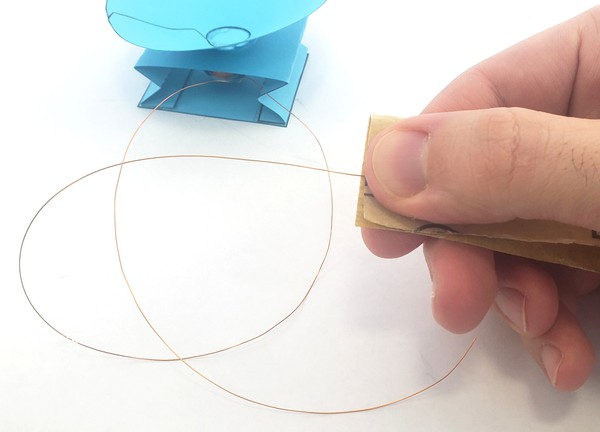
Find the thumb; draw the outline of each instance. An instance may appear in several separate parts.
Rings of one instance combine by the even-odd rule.
[[[365,165],[365,172],[370,188],[380,203],[391,210],[404,215],[439,223],[491,223],[508,221],[516,218],[553,220],[593,229],[600,227],[600,121],[566,117],[518,108],[494,108],[492,109],[428,114],[404,120],[375,137],[370,144]]]

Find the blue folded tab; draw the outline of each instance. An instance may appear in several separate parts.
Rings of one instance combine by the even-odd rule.
[[[308,55],[301,41],[308,15],[322,5],[326,0],[236,0],[213,2],[194,0],[108,0],[106,8],[109,21],[117,33],[130,42],[147,48],[134,68],[152,81],[138,105],[145,108],[153,108],[168,96],[185,86],[212,81],[218,82],[188,89],[167,101],[160,109],[179,112],[286,126]]]

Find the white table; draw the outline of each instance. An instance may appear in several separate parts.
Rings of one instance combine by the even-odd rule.
[[[21,238],[35,212],[55,191],[82,175],[120,160],[131,133],[148,112],[135,107],[148,82],[131,68],[142,51],[117,37],[106,21],[102,3],[67,1],[52,4],[15,3],[3,11],[3,156],[0,160],[3,205],[0,241],[0,429],[8,431],[120,431],[131,430],[282,431],[597,430],[600,419],[600,370],[596,368],[589,382],[575,394],[554,392],[514,335],[491,313],[474,333],[457,337],[438,328],[429,314],[429,276],[419,251],[399,260],[383,261],[368,254],[353,223],[358,179],[334,176],[335,218],[331,252],[308,300],[292,318],[262,339],[226,353],[193,361],[193,365],[216,381],[240,393],[270,403],[310,409],[341,409],[385,402],[433,382],[450,368],[476,334],[479,340],[465,361],[446,381],[423,395],[391,407],[366,413],[332,416],[284,413],[243,402],[215,388],[178,363],[156,363],[118,358],[87,350],[52,331],[33,311],[20,288],[17,260]],[[119,222],[126,269],[143,308],[178,352],[186,355],[213,349],[256,333],[286,313],[302,296],[319,263],[327,233],[327,180],[324,174],[255,164],[193,159],[140,164],[126,168],[120,191]],[[293,111],[319,135],[332,169],[359,173],[369,113],[415,115],[458,73],[489,55],[593,6],[592,1],[548,2],[395,2],[376,0],[364,3],[330,0],[310,18],[304,41],[311,54]],[[112,195],[116,170],[95,176],[62,194],[38,219],[26,244],[23,262],[24,278],[34,303],[53,325],[81,342],[130,354],[163,356],[169,353],[141,320],[119,275],[112,237]],[[294,119],[286,129],[168,113],[157,113],[134,143],[132,157],[193,152],[253,157],[314,165],[322,164],[313,140]],[[598,295],[586,308],[586,326],[598,328]]]

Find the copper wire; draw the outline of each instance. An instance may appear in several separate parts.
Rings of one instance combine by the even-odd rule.
[[[239,157],[204,154],[179,154],[175,155],[159,155],[127,160],[100,168],[86,174],[72,181],[53,194],[36,212],[27,227],[21,241],[18,260],[18,269],[21,286],[28,302],[34,311],[43,322],[54,331],[69,341],[88,349],[113,356],[139,360],[162,362],[181,361],[178,357],[168,358],[160,358],[131,355],[103,349],[94,346],[77,340],[60,330],[47,320],[35,305],[27,290],[22,267],[23,254],[30,231],[36,221],[45,208],[60,195],[73,186],[92,176],[111,169],[156,160],[179,159],[215,159],[264,164],[278,165],[295,168],[321,172],[326,172],[327,170],[323,168],[284,162]],[[301,305],[311,292],[306,290],[301,300],[292,310],[275,324],[258,334],[248,339],[226,347],[208,352],[187,356],[183,358],[189,360],[216,354],[233,349],[262,337],[289,318]],[[334,174],[349,176],[358,176],[360,175],[338,171],[328,171]],[[314,280],[310,287],[314,286]]]
[[[169,95],[153,108],[137,127],[129,140],[120,163],[107,166],[89,173],[71,182],[51,196],[34,215],[23,236],[19,252],[19,274],[22,288],[28,301],[33,309],[46,325],[65,338],[85,348],[115,356],[141,360],[160,361],[179,361],[204,380],[228,394],[234,397],[256,405],[280,411],[309,414],[347,414],[374,410],[390,406],[414,397],[423,393],[438,385],[454,372],[466,357],[475,343],[474,338],[460,358],[443,376],[429,385],[414,392],[388,402],[372,406],[339,410],[313,410],[282,406],[257,400],[243,395],[224,386],[202,373],[189,362],[191,359],[224,352],[256,340],[270,332],[287,320],[303,305],[314,287],[328,256],[332,240],[334,210],[333,199],[332,174],[360,177],[360,175],[330,169],[322,144],[312,129],[295,114],[288,111],[313,137],[319,148],[325,168],[283,162],[237,157],[200,154],[163,155],[127,160],[127,156],[132,145],[138,134],[153,114],[169,99],[188,89],[214,83],[228,84],[229,81],[220,79],[188,85]],[[316,272],[305,294],[292,310],[272,326],[255,336],[224,348],[201,354],[185,357],[180,355],[161,334],[149,319],[140,305],[133,288],[128,280],[119,245],[117,207],[119,187],[125,166],[146,161],[178,158],[196,158],[217,159],[279,165],[323,172],[327,174],[330,200],[329,225],[329,234],[324,254]],[[119,167],[113,195],[113,221],[115,248],[122,276],[135,305],[147,325],[166,348],[170,351],[174,358],[152,358],[129,355],[101,349],[75,340],[53,326],[36,308],[27,291],[23,276],[22,265],[22,258],[24,247],[28,234],[36,219],[48,204],[59,195],[77,183],[100,172]],[[278,105],[287,110],[284,106],[271,97]]]

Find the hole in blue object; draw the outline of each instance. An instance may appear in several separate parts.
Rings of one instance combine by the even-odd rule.
[[[244,46],[251,35],[251,33],[245,29],[237,27],[224,26],[226,27],[219,27],[212,30],[206,36],[207,41],[214,47],[224,49],[231,49]]]
[[[206,71],[207,74],[212,77],[218,80],[229,81],[233,81],[242,79],[244,76],[240,74],[230,73],[226,72],[212,71]]]

